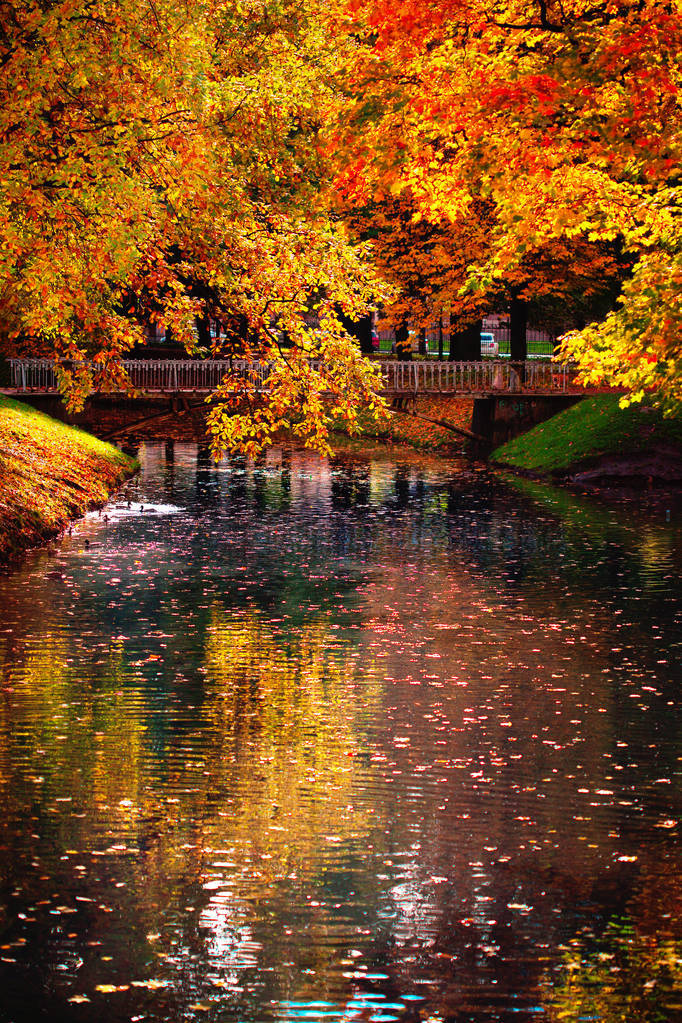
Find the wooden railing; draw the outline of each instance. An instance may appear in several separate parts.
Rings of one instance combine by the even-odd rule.
[[[532,360],[524,363],[511,363],[507,360],[477,362],[456,362],[384,361],[380,363],[384,392],[391,394],[479,394],[537,392],[564,393],[572,387],[575,375],[572,369],[549,362]],[[122,365],[133,389],[145,393],[210,392],[216,389],[229,371],[244,378],[245,389],[255,393],[268,390],[269,363],[236,360],[124,360]],[[47,359],[10,359],[11,389],[17,392],[58,392],[54,361]],[[69,363],[69,369],[85,368],[96,371],[95,363]],[[319,368],[319,363],[312,362],[313,368]]]

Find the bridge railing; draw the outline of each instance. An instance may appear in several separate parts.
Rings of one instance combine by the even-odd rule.
[[[134,390],[147,392],[212,391],[218,387],[230,369],[245,377],[254,390],[263,390],[265,379],[269,370],[269,364],[239,360],[137,360],[122,360],[122,366]],[[10,359],[11,387],[19,391],[58,391],[58,385],[54,361],[49,359]],[[96,373],[99,367],[94,362],[66,362],[70,370],[87,369]]]
[[[534,360],[519,364],[501,361],[455,362],[381,361],[380,366],[384,390],[389,393],[408,394],[431,393],[509,393],[533,391],[559,393],[567,391],[575,381],[574,369],[553,363]],[[247,389],[253,392],[267,391],[271,363],[242,360],[138,360],[123,360],[122,365],[134,389],[143,392],[173,393],[180,391],[211,392],[219,386],[227,373],[231,372],[243,377]],[[47,359],[10,359],[11,387],[18,392],[39,391],[55,393],[58,389],[54,361]],[[73,369],[80,367],[98,371],[95,363],[69,363]]]
[[[385,390],[401,393],[470,393],[513,392],[523,390],[562,392],[568,390],[575,378],[575,370],[551,362],[529,361],[520,364],[501,360],[474,362],[386,362],[381,365]]]
[[[14,390],[23,391],[37,390],[42,391],[50,391],[58,389],[54,367],[54,361],[49,359],[9,359],[11,386]]]

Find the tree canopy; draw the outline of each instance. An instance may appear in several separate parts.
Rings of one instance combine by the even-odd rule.
[[[682,246],[679,181],[681,112],[680,105],[682,22],[677,4],[655,0],[441,0],[424,6],[413,0],[348,0],[340,22],[358,40],[348,78],[355,102],[345,121],[349,157],[340,185],[359,202],[371,196],[408,194],[417,207],[413,218],[437,225],[466,223],[482,200],[494,204],[495,216],[485,251],[468,266],[465,289],[486,296],[519,271],[528,255],[558,243],[613,243],[633,261],[619,304],[604,320],[568,337],[564,351],[579,362],[585,379],[624,385],[638,398],[646,392],[675,405],[682,397],[682,363],[680,346]]]
[[[401,0],[208,0],[199,6],[161,0],[0,0],[0,342],[5,350],[56,356],[63,389],[75,407],[91,387],[121,379],[120,356],[142,339],[145,324],[157,323],[190,350],[256,357],[272,362],[270,396],[248,408],[239,376],[226,380],[209,421],[216,449],[235,445],[255,452],[283,425],[324,449],[331,415],[354,423],[361,404],[378,413],[377,376],[343,327],[385,299],[397,321],[408,314],[420,321],[446,307],[462,326],[490,307],[512,300],[585,303],[585,295],[607,295],[624,279],[621,301],[600,321],[568,335],[564,348],[589,381],[606,380],[673,406],[682,401],[682,237],[679,176],[682,21],[677,4],[660,0]],[[209,316],[221,327],[212,337],[205,327]]]
[[[144,323],[157,322],[192,351],[198,347],[193,324],[210,313],[219,321],[226,351],[271,360],[272,400],[258,418],[238,408],[216,410],[211,422],[216,449],[236,443],[254,452],[278,425],[292,426],[315,445],[325,447],[327,420],[321,394],[332,394],[333,414],[354,418],[356,405],[374,403],[376,376],[342,328],[337,313],[360,314],[378,289],[360,246],[351,246],[333,210],[328,158],[318,140],[326,124],[336,117],[339,98],[331,82],[338,53],[308,2],[224,0],[189,6],[170,0],[23,0],[0,3],[0,256],[1,332],[5,348],[60,357],[61,384],[75,407],[93,384],[92,371],[79,363],[94,359],[100,384],[120,377],[120,355],[142,339]]]

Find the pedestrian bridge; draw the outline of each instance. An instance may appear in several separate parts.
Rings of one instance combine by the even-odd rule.
[[[489,360],[477,362],[382,361],[375,363],[381,370],[384,394],[388,396],[451,395],[493,396],[507,394],[544,396],[587,393],[575,381],[576,369],[544,360],[532,360],[513,364],[508,360]],[[267,393],[271,363],[241,360],[123,360],[122,365],[135,395],[211,394],[229,372],[243,378],[246,392]],[[18,395],[32,393],[58,393],[54,361],[49,359],[10,359],[11,384],[4,392]],[[88,368],[96,375],[102,367],[95,363],[67,363],[69,368]],[[130,391],[113,389],[105,384],[103,388],[107,393],[125,395]],[[321,364],[312,361],[312,368],[321,368]]]

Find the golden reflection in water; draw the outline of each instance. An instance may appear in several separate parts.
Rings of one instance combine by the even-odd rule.
[[[30,624],[0,642],[0,798],[7,817],[0,868],[3,892],[15,888],[47,936],[65,911],[85,966],[75,975],[52,973],[69,995],[109,983],[162,979],[156,997],[178,999],[162,1018],[190,1018],[192,1001],[214,995],[243,1019],[249,984],[257,974],[264,1006],[284,997],[314,1000],[364,984],[350,957],[372,954],[403,991],[430,976],[429,1010],[447,1018],[471,1013],[471,999],[497,968],[512,997],[521,983],[540,1001],[539,978],[548,969],[546,1012],[573,1022],[581,1016],[646,1021],[652,998],[670,1015],[679,1009],[668,990],[679,982],[680,923],[672,875],[677,858],[650,860],[643,847],[673,836],[673,800],[652,787],[670,780],[639,765],[654,747],[659,676],[642,665],[650,623],[607,600],[595,566],[614,549],[607,571],[625,575],[619,550],[635,552],[644,586],[664,588],[671,563],[670,535],[656,528],[633,531],[572,504],[548,526],[532,532],[517,580],[500,581],[509,531],[506,515],[446,517],[447,495],[435,491],[415,516],[389,508],[345,519],[341,565],[368,567],[333,607],[310,589],[303,624],[291,625],[296,589],[284,609],[255,588],[270,581],[259,560],[240,610],[226,610],[222,574],[210,592],[198,586],[175,603],[164,632],[145,632],[158,609],[141,601],[146,617],[114,639],[96,601],[77,635],[67,617],[79,590],[61,591],[54,568],[17,588],[15,620]],[[296,541],[303,553],[311,538],[336,557],[338,537],[324,533],[339,476],[308,468],[290,489],[300,510],[315,502],[315,516],[296,520]],[[601,935],[578,930],[602,898],[594,884],[629,885],[639,872],[639,893]],[[196,574],[213,561],[205,546],[196,561],[186,561],[180,524],[157,559]],[[565,971],[548,972],[578,904],[577,936],[565,949]],[[59,971],[73,952],[65,927],[47,955]],[[274,506],[279,485],[255,476],[248,485]],[[381,502],[386,474],[370,475],[370,494]],[[98,572],[85,568],[76,583],[91,585]],[[111,600],[125,601],[131,592],[126,579]],[[215,471],[215,489],[228,488],[228,474]],[[34,940],[29,922],[14,932]],[[34,943],[36,960],[48,946]]]
[[[335,640],[324,620],[307,621],[296,636],[283,639],[257,611],[231,615],[216,606],[212,612],[206,647],[207,682],[212,696],[209,706],[211,731],[223,743],[219,755],[222,770],[229,774],[239,755],[239,775],[252,779],[249,794],[231,819],[236,839],[262,861],[255,876],[269,878],[283,876],[319,855],[320,850],[360,837],[368,826],[367,812],[352,804],[352,790],[361,729],[360,719],[376,706],[380,689],[366,661],[360,674],[358,649]]]
[[[363,829],[357,813],[348,803],[358,745],[358,719],[377,700],[377,684],[365,663],[360,679],[358,649],[337,641],[324,620],[304,622],[296,635],[280,639],[257,611],[233,615],[216,606],[211,613],[205,648],[206,696],[197,721],[201,730],[200,753],[169,744],[156,758],[150,753],[149,731],[154,712],[140,669],[126,663],[123,641],[111,643],[99,686],[84,680],[70,652],[67,634],[45,634],[5,676],[12,697],[0,703],[0,738],[3,766],[20,759],[22,770],[36,776],[44,796],[63,798],[68,794],[91,816],[106,810],[113,826],[163,809],[168,825],[175,819],[191,820],[209,788],[239,791],[238,778],[247,777],[254,787],[244,803],[242,823],[256,849],[277,848],[283,845],[267,827],[273,812],[300,832],[283,857],[307,855],[334,819],[336,831]],[[170,769],[164,785],[158,785],[158,757],[166,760]],[[7,751],[21,739],[21,757],[10,757]],[[168,797],[179,800],[178,812],[168,812]]]
[[[42,818],[54,824],[47,852],[41,854],[42,882],[20,876],[17,855],[4,857],[4,882],[21,884],[27,899],[36,898],[50,871],[58,885],[71,878],[57,900],[68,904],[75,894],[97,888],[99,915],[91,934],[106,945],[114,938],[120,915],[134,913],[134,925],[127,938],[132,975],[149,973],[149,938],[177,915],[169,930],[152,944],[161,967],[184,971],[189,961],[188,946],[172,937],[179,918],[186,940],[196,927],[216,973],[215,984],[238,998],[240,975],[259,963],[263,950],[253,931],[259,920],[255,907],[266,898],[278,899],[277,882],[293,884],[308,873],[321,875],[351,846],[360,847],[382,814],[372,806],[353,804],[353,788],[361,747],[361,717],[375,709],[379,692],[365,661],[360,672],[358,648],[337,638],[324,619],[306,621],[284,640],[259,612],[231,613],[216,605],[211,611],[205,639],[205,690],[201,706],[194,706],[188,733],[170,735],[155,751],[158,709],[138,665],[126,663],[125,643],[114,640],[100,666],[100,679],[84,681],[65,634],[45,635],[46,642],[30,648],[7,675],[11,697],[0,705],[0,760],[4,803],[9,817],[21,820],[33,800]],[[290,967],[303,956],[318,978],[335,962],[329,907],[312,902],[308,927],[310,946],[304,950],[294,944],[275,968],[285,987]],[[177,713],[185,714],[189,702],[184,695]],[[16,832],[12,838],[19,849],[26,838]],[[22,771],[21,784],[12,777],[11,770]],[[164,725],[175,711],[165,709]]]

